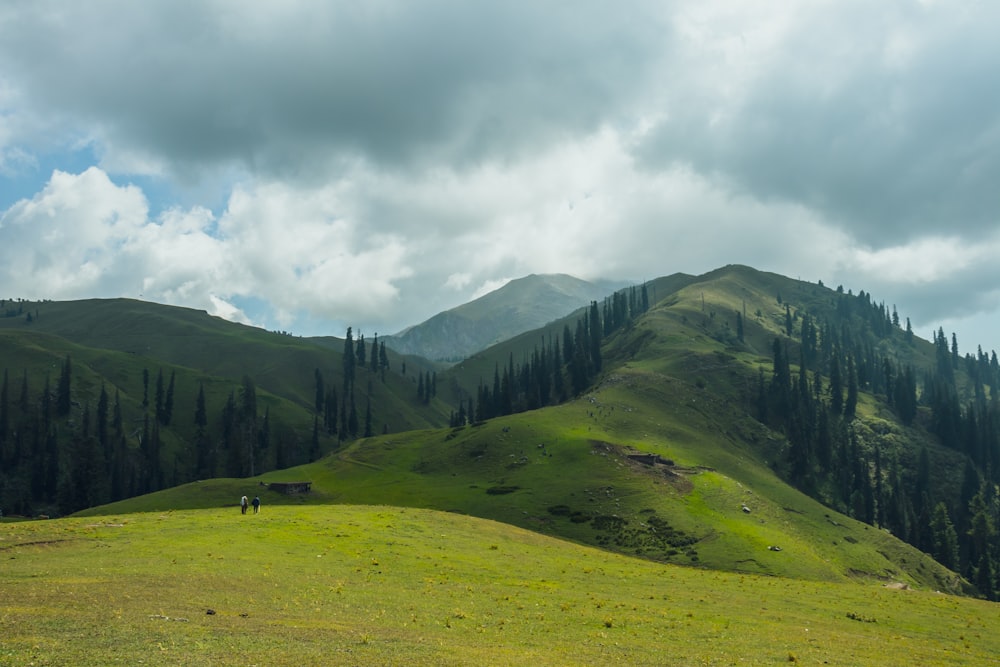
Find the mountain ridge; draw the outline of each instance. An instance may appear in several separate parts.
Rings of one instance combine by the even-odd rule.
[[[889,312],[863,291],[856,295],[738,265],[697,276],[673,274],[616,292],[545,326],[518,335],[433,375],[425,368],[404,370],[401,357],[392,357],[391,369],[363,364],[351,378],[344,340],[314,341],[211,322],[225,332],[193,334],[187,312],[166,311],[131,328],[129,316],[78,304],[41,304],[34,323],[0,322],[0,360],[8,364],[21,353],[38,355],[36,388],[65,353],[81,363],[68,415],[51,421],[75,448],[103,382],[127,394],[132,421],[140,420],[138,372],[167,354],[176,368],[220,368],[213,401],[217,409],[228,383],[239,398],[239,374],[261,374],[260,387],[289,396],[292,413],[268,397],[274,421],[295,413],[301,445],[308,442],[308,419],[324,437],[322,451],[303,466],[270,470],[252,483],[313,480],[309,503],[387,503],[465,512],[652,559],[789,577],[901,579],[913,585],[973,591],[970,581],[984,571],[968,539],[972,516],[961,511],[975,490],[970,480],[987,490],[995,481],[981,456],[993,456],[993,443],[972,451],[942,438],[939,402],[943,391],[929,373],[945,367],[939,344],[921,340],[892,322]],[[94,513],[207,506],[243,489],[244,479],[217,479],[194,486],[184,485],[88,511]],[[391,426],[330,439],[310,375],[320,367],[343,405]],[[970,397],[977,392],[971,359],[954,367],[954,390]],[[58,337],[60,308],[66,332],[104,340],[112,349],[92,350]],[[164,464],[195,433],[190,424],[179,429],[159,459]],[[922,403],[907,417],[907,391],[918,397],[909,366],[921,369]],[[912,545],[939,558],[968,580],[931,566]],[[962,549],[953,556],[937,552],[950,529]],[[292,350],[304,356],[292,375],[269,377],[288,367]],[[126,352],[115,351],[114,333],[130,334]],[[11,457],[11,428],[7,425],[0,454]],[[142,454],[145,437],[129,445],[130,457]],[[219,357],[236,340],[243,356]],[[563,385],[538,384],[540,377],[557,375]],[[386,416],[398,410],[410,417],[390,424]],[[925,458],[934,477],[920,480]],[[267,504],[297,501],[268,495]],[[145,350],[133,344],[148,339],[156,344]],[[5,481],[4,498],[18,490]],[[149,308],[123,301],[121,309]],[[991,394],[998,384],[983,374]],[[912,543],[889,536],[887,526]],[[16,342],[15,357],[3,345]],[[978,582],[990,596],[992,583]]]
[[[434,361],[455,362],[479,351],[522,333],[542,326],[596,300],[602,299],[622,284],[609,281],[589,282],[564,274],[532,274],[510,281],[496,290],[464,304],[437,314],[419,324],[410,326],[398,333],[384,338],[387,345],[402,354],[418,355]]]

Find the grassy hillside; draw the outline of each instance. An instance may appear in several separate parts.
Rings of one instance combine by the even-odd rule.
[[[804,581],[663,565],[561,541],[499,523],[439,512],[371,506],[267,507],[258,515],[241,516],[235,509],[166,512],[0,524],[1,663],[16,665],[344,664],[473,665],[680,665],[703,664],[953,665],[990,664],[1000,652],[1000,626],[991,603],[872,584]]]
[[[307,408],[314,406],[314,372],[317,367],[338,381],[342,375],[343,340],[336,338],[302,338],[233,323],[195,310],[126,299],[95,299],[69,302],[47,302],[31,305],[30,311],[37,314],[29,325],[21,318],[0,318],[0,330],[34,340],[44,333],[71,342],[78,347],[134,356],[148,365],[161,364],[192,369],[209,376],[238,379],[249,374],[257,386]],[[392,431],[433,424],[417,411],[393,404],[384,411]],[[400,358],[391,354],[389,367],[397,371],[387,375],[390,393],[409,393],[409,381],[399,377]],[[3,359],[10,368],[20,370],[15,362],[19,357],[8,353]],[[388,396],[379,395],[377,403],[387,400]],[[374,390],[382,391],[377,383]]]
[[[931,559],[883,532],[844,517],[785,485],[734,432],[721,431],[715,416],[727,408],[704,392],[693,393],[682,382],[644,372],[630,371],[610,378],[585,397],[569,404],[456,429],[411,432],[362,440],[320,462],[264,475],[259,479],[202,481],[83,513],[89,515],[231,505],[240,495],[262,493],[264,504],[377,504],[441,509],[502,521],[538,532],[656,560],[723,570],[827,581],[867,580],[904,582],[915,587],[958,591],[958,580]],[[310,496],[284,496],[258,486],[273,481],[312,481]],[[768,437],[762,426],[746,419],[727,423],[746,437]],[[671,462],[648,465],[627,456],[646,452]]]
[[[703,277],[673,276],[648,284],[657,301],[648,312],[605,340],[605,369],[594,388],[567,404],[453,429],[415,431],[359,440],[320,463],[264,475],[262,482],[311,480],[314,492],[306,499],[267,494],[265,502],[386,504],[454,511],[497,520],[568,539],[647,558],[723,570],[832,581],[856,579],[899,581],[923,588],[958,591],[964,583],[924,554],[881,530],[841,514],[785,484],[789,441],[753,418],[758,372],[771,373],[770,343],[785,330],[788,315],[835,316],[839,297],[833,290],[742,267],[729,267]],[[941,488],[959,485],[960,459],[917,428],[904,427],[872,396],[863,396],[855,430],[866,446],[873,442],[895,457],[915,459],[914,448],[927,445],[942,472],[935,483]],[[246,480],[217,480],[183,487],[95,511],[102,512],[209,507],[231,503],[246,491]],[[442,376],[456,388],[522,350],[546,332],[532,332],[477,355]],[[895,352],[918,361],[927,356],[927,342],[916,341]],[[746,311],[745,340],[737,341],[735,315]],[[551,325],[551,335],[558,336],[568,321]]]
[[[350,404],[344,391],[343,340],[332,338],[304,339],[231,323],[198,311],[124,299],[23,303],[24,316],[0,318],[0,369],[6,376],[0,424],[0,506],[9,513],[58,513],[61,508],[80,508],[79,502],[65,497],[66,477],[90,478],[116,470],[128,489],[169,486],[231,470],[236,457],[226,443],[226,408],[231,397],[239,407],[248,378],[256,393],[255,431],[262,430],[267,419],[267,438],[246,470],[260,471],[302,462],[337,448]],[[370,405],[372,432],[395,432],[445,423],[450,406],[437,401],[417,401],[416,373],[425,367],[411,361],[409,375],[404,375],[404,360],[390,352],[388,370],[375,372],[368,366],[356,369],[353,395],[360,434]],[[325,415],[316,413],[317,371],[325,378],[325,395],[335,393],[334,409],[338,415],[335,433],[323,423]],[[93,470],[72,471],[81,447],[91,447],[104,461]],[[66,413],[56,410],[59,380],[68,359],[72,371]],[[171,418],[156,419],[158,396],[165,401],[172,377]],[[204,390],[206,420],[201,437],[197,423],[197,397]],[[120,432],[110,425],[115,405],[122,415]],[[141,443],[158,438],[157,455],[145,451]],[[90,502],[106,496],[105,492],[75,495]],[[99,410],[102,388],[109,404],[102,419]],[[211,448],[210,463],[198,462],[202,449]],[[95,448],[86,443],[90,435],[102,441]],[[153,459],[157,460],[159,471],[151,472]],[[314,419],[320,422],[314,439]]]
[[[579,319],[586,316],[587,310],[585,305],[564,316],[547,323],[543,326],[521,333],[468,357],[441,374],[440,381],[441,395],[453,403],[476,395],[476,387],[481,383],[491,383],[496,367],[503,368],[511,358],[517,363],[523,363],[531,354],[533,350],[543,346],[549,341],[561,339],[567,326],[571,332]],[[679,273],[649,281],[647,285],[650,300],[654,303],[673,294],[678,290],[696,280],[694,276]]]

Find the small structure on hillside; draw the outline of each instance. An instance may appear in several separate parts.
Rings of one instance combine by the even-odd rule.
[[[663,465],[672,467],[674,465],[674,461],[670,459],[666,459],[657,454],[643,453],[628,453],[627,456],[630,460],[635,461],[648,466]]]
[[[271,482],[266,486],[270,489],[286,495],[292,495],[309,493],[311,489],[311,481],[303,482]]]

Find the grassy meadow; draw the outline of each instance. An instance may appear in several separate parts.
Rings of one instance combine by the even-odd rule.
[[[425,407],[417,401],[413,375],[426,369],[412,360],[409,375],[370,379],[387,433],[322,447],[331,454],[312,463],[248,478],[204,479],[47,521],[0,522],[0,665],[769,665],[995,665],[1000,655],[1000,617],[996,604],[958,595],[969,584],[889,532],[844,516],[781,481],[788,442],[749,416],[759,371],[770,372],[770,341],[781,331],[786,311],[776,293],[805,307],[832,308],[835,298],[819,287],[736,268],[702,279],[677,275],[650,283],[653,310],[605,343],[606,371],[586,393],[561,405],[454,428],[437,428],[455,398],[468,395],[509,358],[523,358],[544,336],[559,336],[564,322],[512,339],[441,374],[442,398]],[[169,316],[136,301],[119,321],[119,302],[43,305],[30,336],[15,335],[13,322],[0,327],[6,366],[54,374],[62,358],[73,355],[76,398],[95,395],[107,378],[121,393],[127,414],[139,414],[142,370],[175,370],[190,414],[193,388],[205,384],[209,404],[218,407],[242,372],[252,372],[262,402],[298,434],[312,431],[314,369],[339,378],[339,340],[308,340],[251,330],[182,310]],[[962,471],[944,449],[900,425],[872,396],[862,397],[855,429],[895,458],[912,457],[915,445],[928,445],[943,489]],[[311,493],[286,497],[267,483],[311,481]],[[260,493],[262,513],[241,516],[236,500]],[[734,345],[736,313],[745,312],[746,343]],[[898,354],[917,360],[930,345],[901,346]],[[191,439],[186,421],[166,441],[175,444]]]
[[[129,514],[0,524],[0,665],[284,665],[339,664],[476,665],[710,664],[953,665],[990,664],[1000,653],[1000,619],[993,604],[934,592],[892,588],[872,583],[832,583],[723,572],[651,562],[559,540],[500,523],[437,511],[379,506],[264,506],[260,514],[241,516],[238,508]]]

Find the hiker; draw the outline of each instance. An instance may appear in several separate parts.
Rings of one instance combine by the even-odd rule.
[[[253,513],[257,515],[261,502],[259,496],[255,496],[255,497],[252,502],[253,508]]]
[[[242,514],[246,514],[248,506],[248,500],[247,496],[243,495],[241,499],[241,512]]]

